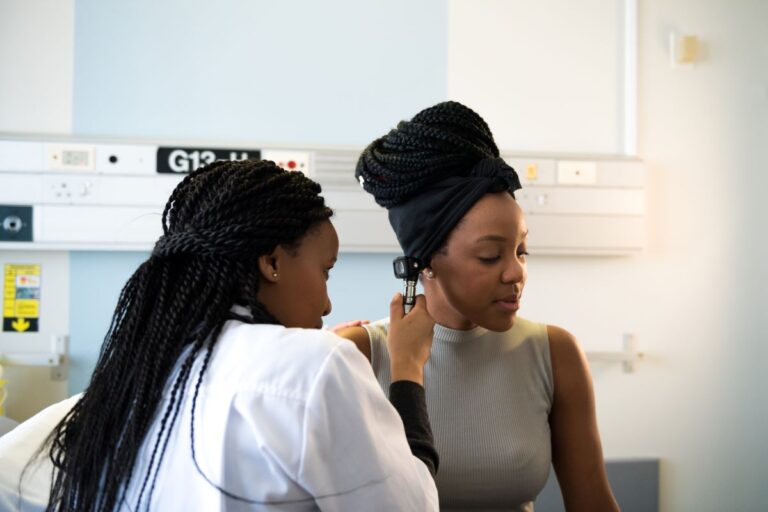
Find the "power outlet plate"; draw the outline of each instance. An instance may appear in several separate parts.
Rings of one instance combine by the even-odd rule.
[[[85,204],[95,202],[96,197],[98,177],[84,177],[73,175],[64,175],[60,176],[52,175],[46,175],[43,181],[43,198],[46,203],[59,204]]]

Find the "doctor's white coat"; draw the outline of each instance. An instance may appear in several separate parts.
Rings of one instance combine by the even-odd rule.
[[[194,418],[194,440],[191,434],[191,405],[202,357],[195,362],[151,497],[151,510],[251,511],[256,510],[305,511],[438,511],[437,489],[426,466],[411,454],[400,418],[379,387],[368,362],[352,343],[326,331],[287,328],[271,325],[253,325],[232,321],[226,323],[200,387]],[[161,421],[157,418],[140,452],[122,511],[134,511]],[[23,456],[13,450],[20,443],[5,438],[16,434],[15,430],[0,439],[0,464],[18,465]],[[18,487],[3,476],[0,480],[0,507],[7,505]],[[43,438],[59,419],[50,417],[37,428],[25,428]],[[49,479],[25,488],[47,490]],[[200,471],[193,465],[191,449],[193,441]],[[141,509],[145,511],[147,494],[145,489]],[[38,471],[35,478],[49,473]],[[165,401],[158,414],[164,412]]]

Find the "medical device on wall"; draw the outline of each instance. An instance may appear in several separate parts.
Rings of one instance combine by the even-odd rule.
[[[335,213],[333,220],[339,235],[342,251],[387,253],[402,253],[385,212],[354,180],[354,168],[361,149],[321,148],[274,148],[245,144],[230,147],[225,144],[101,141],[74,139],[42,140],[0,139],[0,249],[109,250],[149,250],[161,233],[161,212],[172,190],[188,171],[218,159],[262,158],[272,160],[287,169],[302,172],[322,184],[324,197]],[[524,188],[515,195],[527,216],[530,254],[589,255],[629,255],[641,252],[646,244],[645,207],[645,170],[642,163],[634,159],[593,157],[565,158],[503,154],[504,159],[517,170]]]

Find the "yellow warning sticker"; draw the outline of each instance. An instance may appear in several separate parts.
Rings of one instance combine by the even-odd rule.
[[[3,303],[3,332],[37,332],[39,328],[41,277],[41,264],[6,264],[4,270]]]

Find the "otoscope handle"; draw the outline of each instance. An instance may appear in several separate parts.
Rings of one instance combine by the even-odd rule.
[[[415,303],[416,289],[417,280],[405,280],[404,310],[404,313],[407,314],[411,311]]]
[[[416,292],[416,288],[419,272],[424,268],[424,264],[419,258],[404,256],[393,259],[393,268],[395,277],[404,280],[405,286],[404,302],[403,303],[404,314],[408,314],[415,304]]]

